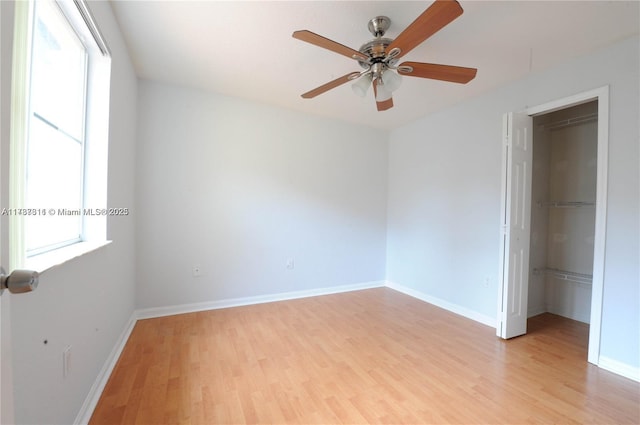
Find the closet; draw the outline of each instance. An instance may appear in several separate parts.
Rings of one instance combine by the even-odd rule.
[[[534,117],[533,128],[532,196],[531,211],[530,268],[528,291],[528,317],[548,312],[586,323],[590,322],[591,291],[594,251],[597,149],[598,103],[593,101],[583,104]]]

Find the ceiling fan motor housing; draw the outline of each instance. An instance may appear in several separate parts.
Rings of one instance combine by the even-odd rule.
[[[382,62],[386,57],[386,49],[388,45],[390,45],[393,40],[388,38],[377,38],[364,44],[360,47],[359,51],[367,56],[373,60],[370,62],[358,61],[363,68],[368,69],[372,62]]]
[[[387,48],[394,40],[387,38],[383,38],[385,33],[391,25],[391,19],[385,16],[377,16],[369,21],[368,26],[369,31],[374,35],[375,39],[371,40],[360,47],[359,51],[370,59],[366,61],[358,60],[359,64],[365,69],[372,71],[374,78],[380,76],[384,70],[393,65],[390,60],[391,58],[387,52]]]

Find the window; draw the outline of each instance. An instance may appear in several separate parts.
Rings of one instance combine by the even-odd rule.
[[[22,12],[16,11],[16,17],[24,17],[22,22],[17,21],[14,50],[23,67],[14,67],[12,111],[16,109],[12,115],[12,150],[23,155],[12,157],[11,208],[15,229],[13,236],[17,252],[11,253],[20,259],[14,263],[42,270],[48,266],[35,267],[32,261],[72,246],[76,247],[106,240],[106,217],[101,212],[106,210],[106,189],[110,63],[108,50],[84,1],[37,0],[28,2],[16,2],[16,8],[25,8]],[[16,69],[21,70],[24,76],[16,79]],[[21,125],[22,131],[14,131],[13,127]],[[54,263],[59,263],[61,259],[58,252]],[[77,249],[70,257],[78,255]]]
[[[30,103],[26,163],[26,185],[25,200],[27,209],[39,213],[25,216],[25,242],[28,256],[83,240],[83,230],[82,211],[85,206],[83,200],[85,127],[87,65],[87,51],[60,10],[53,2],[35,2],[31,60]]]

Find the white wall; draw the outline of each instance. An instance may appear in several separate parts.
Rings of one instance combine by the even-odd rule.
[[[137,200],[138,275],[137,306],[147,308],[209,302],[385,280],[387,153],[387,133],[232,98],[142,80],[139,85],[138,123]],[[286,270],[286,258],[294,258],[294,270]],[[198,265],[203,276],[193,278],[192,267]]]
[[[497,309],[498,273],[501,137],[502,113],[516,111],[610,84],[609,180],[604,299],[602,322],[601,355],[637,370],[640,366],[640,351],[638,337],[640,333],[639,236],[639,177],[638,173],[639,141],[639,39],[631,38],[591,55],[577,59],[543,73],[539,73],[472,100],[424,118],[391,132],[389,151],[389,177],[387,275],[389,280],[484,315],[495,317]],[[490,276],[488,288],[482,283],[485,276]]]
[[[134,216],[108,218],[108,238],[114,240],[111,245],[43,273],[37,290],[31,293],[12,297],[11,319],[13,335],[13,367],[15,398],[15,419],[17,424],[68,424],[73,423],[91,387],[134,311],[135,291],[135,259]],[[135,129],[137,80],[109,4],[105,2],[90,2],[90,8],[113,53],[112,69],[109,153],[108,207],[134,207]],[[72,345],[71,369],[67,379],[62,379],[62,352],[67,345]]]
[[[549,131],[541,127],[541,122],[549,121],[549,114],[533,118],[532,186],[530,254],[529,263],[530,270],[538,269],[547,267],[547,253],[549,218],[549,207],[538,207],[536,203],[550,201],[549,188],[550,166],[549,162],[551,149]],[[536,273],[530,272],[528,286],[528,318],[548,311],[548,297],[546,292],[548,278],[545,273]]]

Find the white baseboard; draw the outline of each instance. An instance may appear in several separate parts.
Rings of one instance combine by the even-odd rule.
[[[599,361],[598,367],[609,371],[640,383],[640,368],[631,366],[625,363],[620,362],[612,359],[605,356],[600,356]]]
[[[136,315],[137,319],[146,319],[188,313],[233,307],[273,302],[317,296],[360,290],[381,287],[385,287],[385,281],[372,281],[363,283],[296,291],[258,296],[245,297],[189,304],[143,309],[137,310]]]
[[[474,311],[429,295],[405,286],[387,280],[386,286],[390,288],[439,307],[472,320],[494,328],[496,327],[496,318],[484,315]]]
[[[89,391],[89,392],[74,421],[74,425],[85,425],[89,422],[97,404],[116,364],[137,321],[135,311],[131,316],[124,329],[117,341],[114,347]]]

